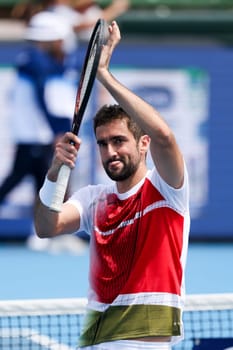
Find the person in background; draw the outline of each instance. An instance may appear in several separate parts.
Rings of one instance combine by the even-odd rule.
[[[11,13],[10,14],[11,18],[19,20],[23,20],[25,23],[27,25],[32,17],[33,16],[39,12],[43,10],[44,10],[42,2],[39,0],[29,0],[21,2],[16,2],[12,7]]]
[[[76,86],[79,74],[79,65],[76,53],[67,55],[64,51],[63,43],[70,34],[70,29],[62,19],[54,13],[44,11],[33,16],[25,30],[25,46],[16,58],[15,70],[16,74],[15,80],[12,86],[11,101],[10,99],[12,119],[10,129],[15,147],[15,154],[10,172],[0,185],[0,203],[3,203],[8,194],[28,175],[32,177],[34,182],[35,194],[41,187],[52,156],[54,144],[61,134],[70,130],[73,113],[76,90]]]
[[[82,15],[81,22],[77,29],[79,40],[85,42],[89,40],[91,33],[92,29],[98,18],[103,18],[106,22],[110,22],[128,11],[130,7],[130,0],[112,0],[109,5],[102,8],[99,5],[96,0],[72,0],[73,7]]]
[[[80,41],[88,42],[95,24],[100,17],[108,22],[111,21],[127,11],[129,7],[129,0],[113,0],[109,5],[102,9],[95,1],[85,0],[43,0],[44,7],[49,11],[52,11],[62,16],[72,28],[74,32],[73,37],[69,37],[69,42],[67,42],[67,50],[73,49],[78,46]]]
[[[190,227],[188,174],[183,156],[172,131],[157,110],[118,81],[109,69],[110,60],[116,46],[120,40],[120,29],[114,20],[109,27],[109,39],[103,47],[97,74],[97,78],[115,100],[116,104],[103,106],[94,117],[94,131],[103,166],[112,183],[86,186],[74,192],[68,200],[64,202],[59,213],[49,210],[59,170],[63,163],[73,169],[82,143],[80,138],[69,132],[64,134],[56,146],[54,156],[38,198],[35,208],[35,228],[39,237],[54,237],[83,230],[90,235],[90,271],[89,275],[90,287],[88,298],[87,317],[79,342],[79,349],[92,350],[112,350],[147,349],[170,350],[172,345],[181,340],[183,336],[182,314],[185,292],[184,277]],[[154,164],[150,170],[147,166],[146,159],[149,149]]]
[[[65,42],[64,45],[66,52],[71,52],[77,49],[78,49],[79,43],[79,39],[77,34],[79,25],[80,25],[82,18],[81,14],[76,11],[71,5],[71,1],[69,0],[42,0],[42,3],[45,10],[50,12],[55,13],[62,17],[63,19],[70,28],[71,33],[70,33],[69,37],[67,37]]]
[[[96,1],[90,0],[28,0],[27,2],[13,6],[12,15],[13,18],[20,18],[28,22],[31,16],[42,11],[50,11],[60,15],[70,28],[71,32],[64,43],[64,47],[67,52],[73,51],[77,49],[80,41],[85,42],[89,40],[91,33],[96,22],[99,18],[103,18],[108,22],[118,17],[127,11],[130,6],[130,0],[113,0],[108,6],[101,8]]]

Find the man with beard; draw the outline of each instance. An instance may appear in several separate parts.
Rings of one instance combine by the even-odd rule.
[[[41,190],[35,212],[35,224],[39,238],[51,237],[80,230],[85,231],[90,235],[90,287],[86,322],[79,340],[80,349],[124,349],[171,349],[171,345],[182,339],[183,334],[182,317],[182,310],[184,298],[184,271],[187,252],[189,227],[189,200],[188,177],[183,157],[171,130],[163,119],[153,107],[122,85],[109,71],[109,65],[112,54],[120,39],[120,32],[115,20],[109,27],[109,40],[103,47],[97,75],[99,81],[111,94],[118,104],[102,107],[97,113],[94,119],[94,130],[103,166],[107,174],[114,182],[109,185],[94,185],[85,187],[77,191],[63,204],[61,212],[57,213],[49,210],[51,198],[59,170],[63,162],[73,169],[82,140],[68,131],[57,145],[53,161]],[[149,149],[155,166],[150,171],[146,164],[146,156]]]

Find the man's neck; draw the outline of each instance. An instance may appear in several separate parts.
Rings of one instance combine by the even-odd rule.
[[[145,177],[147,172],[147,168],[146,167],[142,167],[144,168],[139,170],[141,171],[137,171],[137,173],[133,175],[129,178],[128,179],[123,181],[119,181],[116,183],[117,189],[119,193],[123,193],[127,192],[132,188],[135,186]]]

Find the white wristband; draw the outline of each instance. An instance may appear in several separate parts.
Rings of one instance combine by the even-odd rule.
[[[47,175],[44,182],[44,183],[42,187],[39,192],[39,196],[41,201],[45,206],[50,207],[52,200],[53,195],[55,190],[56,184],[56,182],[51,182],[53,181],[48,180]]]

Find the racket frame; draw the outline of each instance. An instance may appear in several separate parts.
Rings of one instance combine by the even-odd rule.
[[[103,19],[99,19],[96,23],[91,35],[87,49],[84,61],[81,72],[76,96],[74,114],[72,123],[71,132],[78,135],[90,95],[92,90],[96,75],[103,45],[104,45],[106,37],[106,23]],[[54,192],[52,198],[50,206],[50,210],[57,212],[60,212],[68,185],[69,180],[71,171],[71,168],[64,164],[60,168],[58,175]]]

